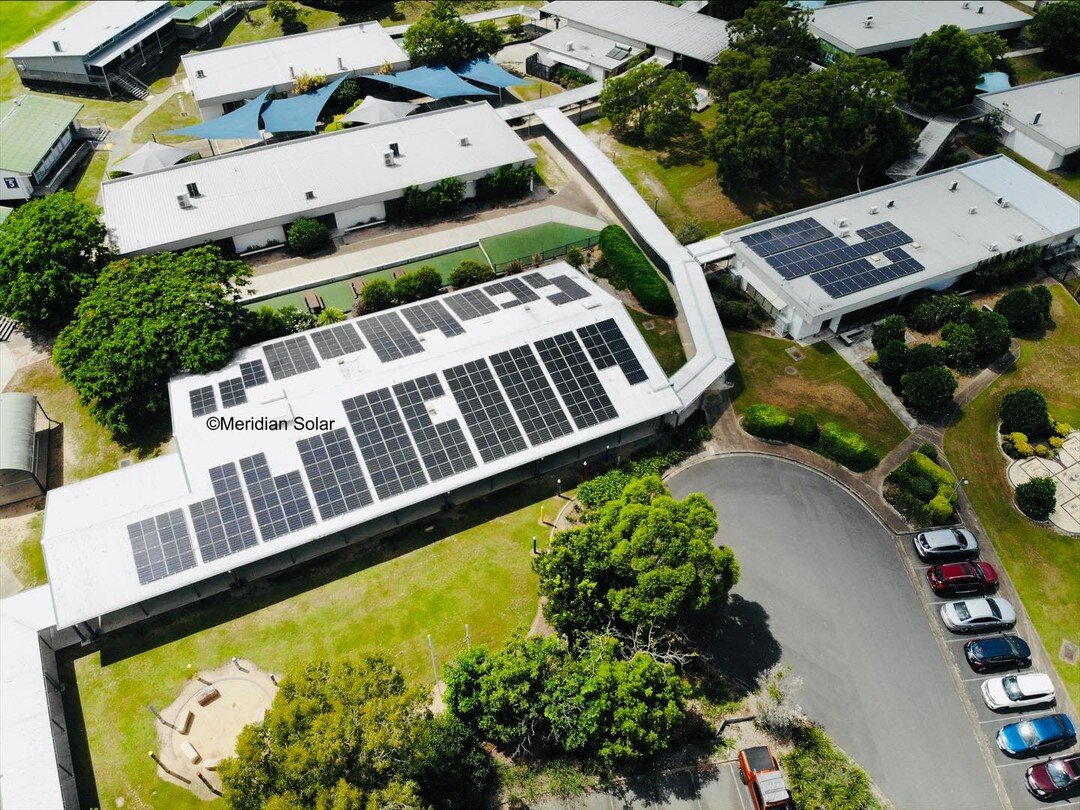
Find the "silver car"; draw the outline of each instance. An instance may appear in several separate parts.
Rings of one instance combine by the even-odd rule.
[[[918,533],[913,536],[913,544],[916,552],[922,560],[931,560],[945,557],[972,556],[977,554],[979,549],[978,542],[974,535],[966,529],[946,528],[939,528]]]
[[[954,632],[960,633],[996,630],[1012,627],[1016,620],[1015,611],[1009,602],[999,597],[986,597],[969,599],[945,603],[941,606],[940,613],[943,621],[947,628]]]

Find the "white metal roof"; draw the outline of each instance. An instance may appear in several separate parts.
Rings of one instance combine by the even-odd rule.
[[[709,63],[714,63],[718,54],[728,46],[727,24],[722,20],[651,0],[554,0],[541,8],[541,13],[609,33],[617,40],[627,38],[669,50]]]
[[[808,28],[814,35],[849,53],[862,54],[909,47],[921,36],[946,25],[955,25],[972,34],[1018,28],[1032,21],[1030,15],[999,0],[891,0],[856,0],[814,10]],[[874,17],[869,28],[865,24],[867,16]]]
[[[98,0],[85,8],[67,17],[9,52],[8,57],[84,56],[127,29],[136,25],[146,17],[170,5],[169,0]],[[60,43],[61,51],[55,51],[53,41]]]
[[[532,47],[544,48],[587,65],[595,65],[606,70],[613,70],[635,55],[642,52],[641,48],[590,32],[575,28],[570,24],[548,33],[531,42]],[[612,50],[620,46],[625,48],[625,55],[618,59],[607,56]]]
[[[102,183],[104,218],[112,239],[122,254],[176,248],[289,222],[301,216],[317,216],[355,204],[393,199],[407,186],[429,184],[441,179],[489,171],[506,164],[536,161],[535,155],[487,103],[480,102],[412,116],[407,118],[249,149]],[[189,183],[196,183],[201,196],[191,200],[191,208],[181,209],[177,201]],[[383,158],[391,143],[399,144],[400,157],[389,167]],[[305,199],[308,191],[314,192],[314,199]],[[465,136],[470,145],[460,145]]]
[[[197,101],[206,102],[221,98],[253,97],[267,87],[290,84],[299,74],[325,74],[330,80],[346,72],[370,73],[389,61],[396,69],[408,64],[408,56],[377,21],[322,29],[282,37],[187,54],[182,57],[189,86]]]
[[[1039,140],[1047,141],[1058,154],[1070,154],[1080,149],[1080,73],[1020,86],[1006,90],[978,95],[977,100],[990,107],[1007,112],[1005,123],[1018,129]],[[1036,114],[1040,114],[1038,124],[1034,121]]]
[[[915,178],[730,230],[724,234],[738,255],[746,261],[749,271],[785,300],[812,319],[837,310],[848,310],[922,287],[997,254],[990,247],[995,244],[1000,253],[1080,232],[1080,203],[1006,157],[1000,155]],[[811,217],[837,237],[846,230],[849,245],[860,241],[855,231],[888,221],[909,235],[914,243],[902,247],[926,268],[921,271],[835,299],[807,275],[787,280],[742,241],[746,235]],[[1008,204],[1004,207],[995,201],[1001,196]]]
[[[448,393],[445,369],[613,318],[645,371],[648,378],[632,385],[617,365],[595,371],[618,415],[484,463],[476,448],[472,429],[463,430],[478,463],[475,467],[373,503],[210,562],[203,562],[143,585],[139,583],[127,525],[176,509],[184,509],[193,546],[198,548],[187,506],[213,496],[209,469],[263,452],[273,476],[304,469],[296,442],[320,430],[209,430],[207,416],[193,417],[189,393],[196,388],[218,384],[241,376],[240,363],[268,359],[264,348],[277,340],[241,350],[225,368],[207,375],[174,377],[169,386],[177,453],[49,491],[43,543],[59,627],[104,614],[390,513],[559,452],[679,410],[680,400],[620,302],[562,262],[537,271],[544,277],[570,276],[585,292],[584,298],[557,305],[548,298],[558,290],[552,285],[534,288],[540,299],[469,320],[458,319],[465,333],[448,338],[438,330],[421,333],[423,351],[406,357],[381,363],[365,337],[366,348],[328,360],[320,359],[316,369],[247,389],[247,403],[226,409],[219,407],[212,417],[331,420],[355,439],[342,400],[435,373]],[[447,395],[424,403],[436,425],[463,418],[455,397]],[[512,300],[506,292],[486,296],[497,306],[505,306]],[[300,334],[306,344],[313,335],[335,326]],[[362,457],[368,482],[372,481],[371,465]],[[366,319],[347,322],[350,328]]]

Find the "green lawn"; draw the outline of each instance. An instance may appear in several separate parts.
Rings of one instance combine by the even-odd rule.
[[[195,142],[191,137],[167,135],[167,131],[199,123],[201,119],[197,113],[195,103],[191,94],[186,92],[173,94],[166,102],[138,124],[133,133],[133,142],[144,143],[154,139],[161,143],[170,144],[191,144]]]
[[[481,244],[491,262],[497,265],[519,258],[525,263],[536,253],[555,249],[572,242],[583,240],[598,235],[595,230],[554,222],[550,222],[524,229],[482,239]]]
[[[997,413],[1001,398],[1011,390],[1028,385],[1038,387],[1046,396],[1055,417],[1080,426],[1080,389],[1077,385],[1077,360],[1080,356],[1080,307],[1060,285],[1052,284],[1054,327],[1038,340],[1020,339],[1021,353],[1014,370],[1001,377],[964,409],[963,417],[945,432],[945,449],[949,461],[956,473],[971,480],[964,490],[981,519],[1053,661],[1065,681],[1074,703],[1080,704],[1080,667],[1061,662],[1058,653],[1063,637],[1080,644],[1080,542],[1030,522],[1013,508],[1013,491],[1005,476],[1006,460],[998,450]]]
[[[524,85],[516,86],[508,91],[522,101],[529,101],[540,98],[544,96],[550,96],[563,92],[563,88],[557,84],[533,77],[529,77],[529,83]]]
[[[669,375],[673,374],[686,363],[686,357],[676,325],[675,319],[646,314],[626,307],[629,313],[664,372]],[[645,329],[644,324],[651,321],[652,329]]]
[[[269,16],[268,8],[264,7],[251,9],[232,29],[225,38],[221,46],[227,46],[268,39],[284,36],[281,26]],[[301,12],[300,19],[303,26],[308,30],[314,30],[338,26],[346,22],[342,16],[334,12],[299,4]]]
[[[83,202],[90,205],[96,205],[100,187],[108,162],[109,153],[104,151],[95,151],[88,161],[78,170],[71,175],[63,186],[70,189]]]
[[[819,423],[830,421],[859,433],[883,456],[910,434],[906,428],[872,389],[843,358],[824,341],[796,348],[804,354],[804,360],[796,361],[785,350],[798,345],[792,341],[743,332],[729,331],[728,336],[736,361],[731,398],[735,411],[741,414],[751,404],[764,403],[782,406],[790,413],[804,411],[813,414]],[[788,367],[796,368],[797,374],[786,373]]]
[[[1063,74],[1053,69],[1045,60],[1042,54],[1034,54],[1010,59],[1016,72],[1018,84],[1027,84],[1057,77]]]
[[[440,664],[464,647],[466,623],[474,644],[497,644],[516,627],[529,624],[537,611],[537,585],[530,554],[533,535],[546,539],[548,528],[538,523],[542,506],[547,519],[553,517],[562,500],[544,498],[552,491],[546,483],[519,486],[453,511],[376,543],[345,550],[323,564],[292,570],[277,579],[251,583],[242,599],[230,594],[212,598],[150,628],[138,627],[109,636],[102,650],[75,662],[78,686],[100,806],[134,808],[198,808],[208,806],[185,791],[157,779],[146,751],[156,748],[154,721],[146,705],[167,706],[183,684],[188,663],[201,670],[221,666],[235,654],[280,673],[308,659],[379,650],[390,654],[408,676],[430,685],[433,678],[426,637],[431,634]]]

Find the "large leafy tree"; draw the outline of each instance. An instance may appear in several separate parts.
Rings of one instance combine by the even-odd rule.
[[[686,73],[676,70],[669,70],[656,63],[647,63],[606,81],[600,96],[601,114],[609,120],[616,132],[632,132],[649,143],[658,144],[685,131],[690,122],[694,103],[694,84]]]
[[[580,526],[556,534],[548,551],[533,561],[540,578],[540,591],[547,599],[544,610],[549,622],[576,643],[587,633],[599,631],[613,625],[627,630],[643,627],[669,628],[725,599],[739,577],[739,566],[730,549],[712,545],[717,528],[716,510],[702,494],[693,494],[681,501],[674,500],[657,475],[630,481],[619,498],[601,507]]]
[[[355,660],[346,658],[306,664],[287,676],[262,722],[246,727],[237,741],[236,755],[219,764],[225,801],[235,810],[314,807],[337,808],[391,807],[470,807],[491,782],[493,763],[478,750],[476,738],[452,719],[434,721],[426,708],[428,696],[423,690],[408,685],[400,672],[382,656],[368,656]],[[451,792],[440,792],[448,784]]]
[[[14,211],[0,228],[0,311],[27,326],[51,328],[59,328],[71,319],[80,300],[92,290],[102,268],[114,257],[105,242],[106,230],[95,209],[84,204],[68,191],[60,191],[41,199],[29,202]]]
[[[73,321],[58,335],[53,355],[64,379],[72,385],[96,419],[120,435],[128,433],[139,419],[168,408],[167,383],[178,372],[204,373],[222,367],[242,340],[249,319],[240,302],[242,290],[252,270],[242,262],[224,259],[216,247],[204,246],[179,254],[167,252],[112,262],[102,273],[94,290],[80,302]]]
[[[404,36],[404,45],[413,65],[445,65],[457,67],[475,58],[493,53],[502,45],[503,36],[493,21],[483,22],[473,26],[466,23],[459,17],[454,3],[447,0],[436,0],[435,4],[410,25]]]
[[[909,86],[911,101],[932,112],[950,109],[972,100],[980,74],[992,67],[993,58],[984,48],[978,39],[957,26],[947,25],[918,38],[902,62]]]
[[[1045,4],[1036,15],[1034,21],[1027,27],[1027,34],[1031,41],[1044,47],[1046,57],[1055,65],[1066,71],[1072,72],[1080,71],[1080,0],[1058,0],[1057,2]]]
[[[908,372],[901,377],[901,389],[908,408],[917,416],[927,419],[933,419],[943,414],[951,404],[953,395],[958,385],[957,379],[947,367],[938,365],[927,367],[921,370]]]

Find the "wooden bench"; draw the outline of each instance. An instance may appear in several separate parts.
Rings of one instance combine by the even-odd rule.
[[[360,298],[365,282],[361,277],[356,277],[350,281],[350,286],[354,296],[354,298]]]
[[[215,686],[207,686],[198,693],[196,697],[197,701],[200,706],[205,706],[220,697],[220,692]]]
[[[183,735],[188,735],[194,720],[194,714],[192,711],[188,710],[182,719],[182,722],[178,728],[179,733]]]
[[[314,314],[318,314],[322,312],[325,307],[323,300],[316,292],[309,292],[304,297],[305,304],[308,310]]]
[[[201,756],[190,741],[183,741],[180,747],[182,754],[193,764],[197,763],[201,760]]]

